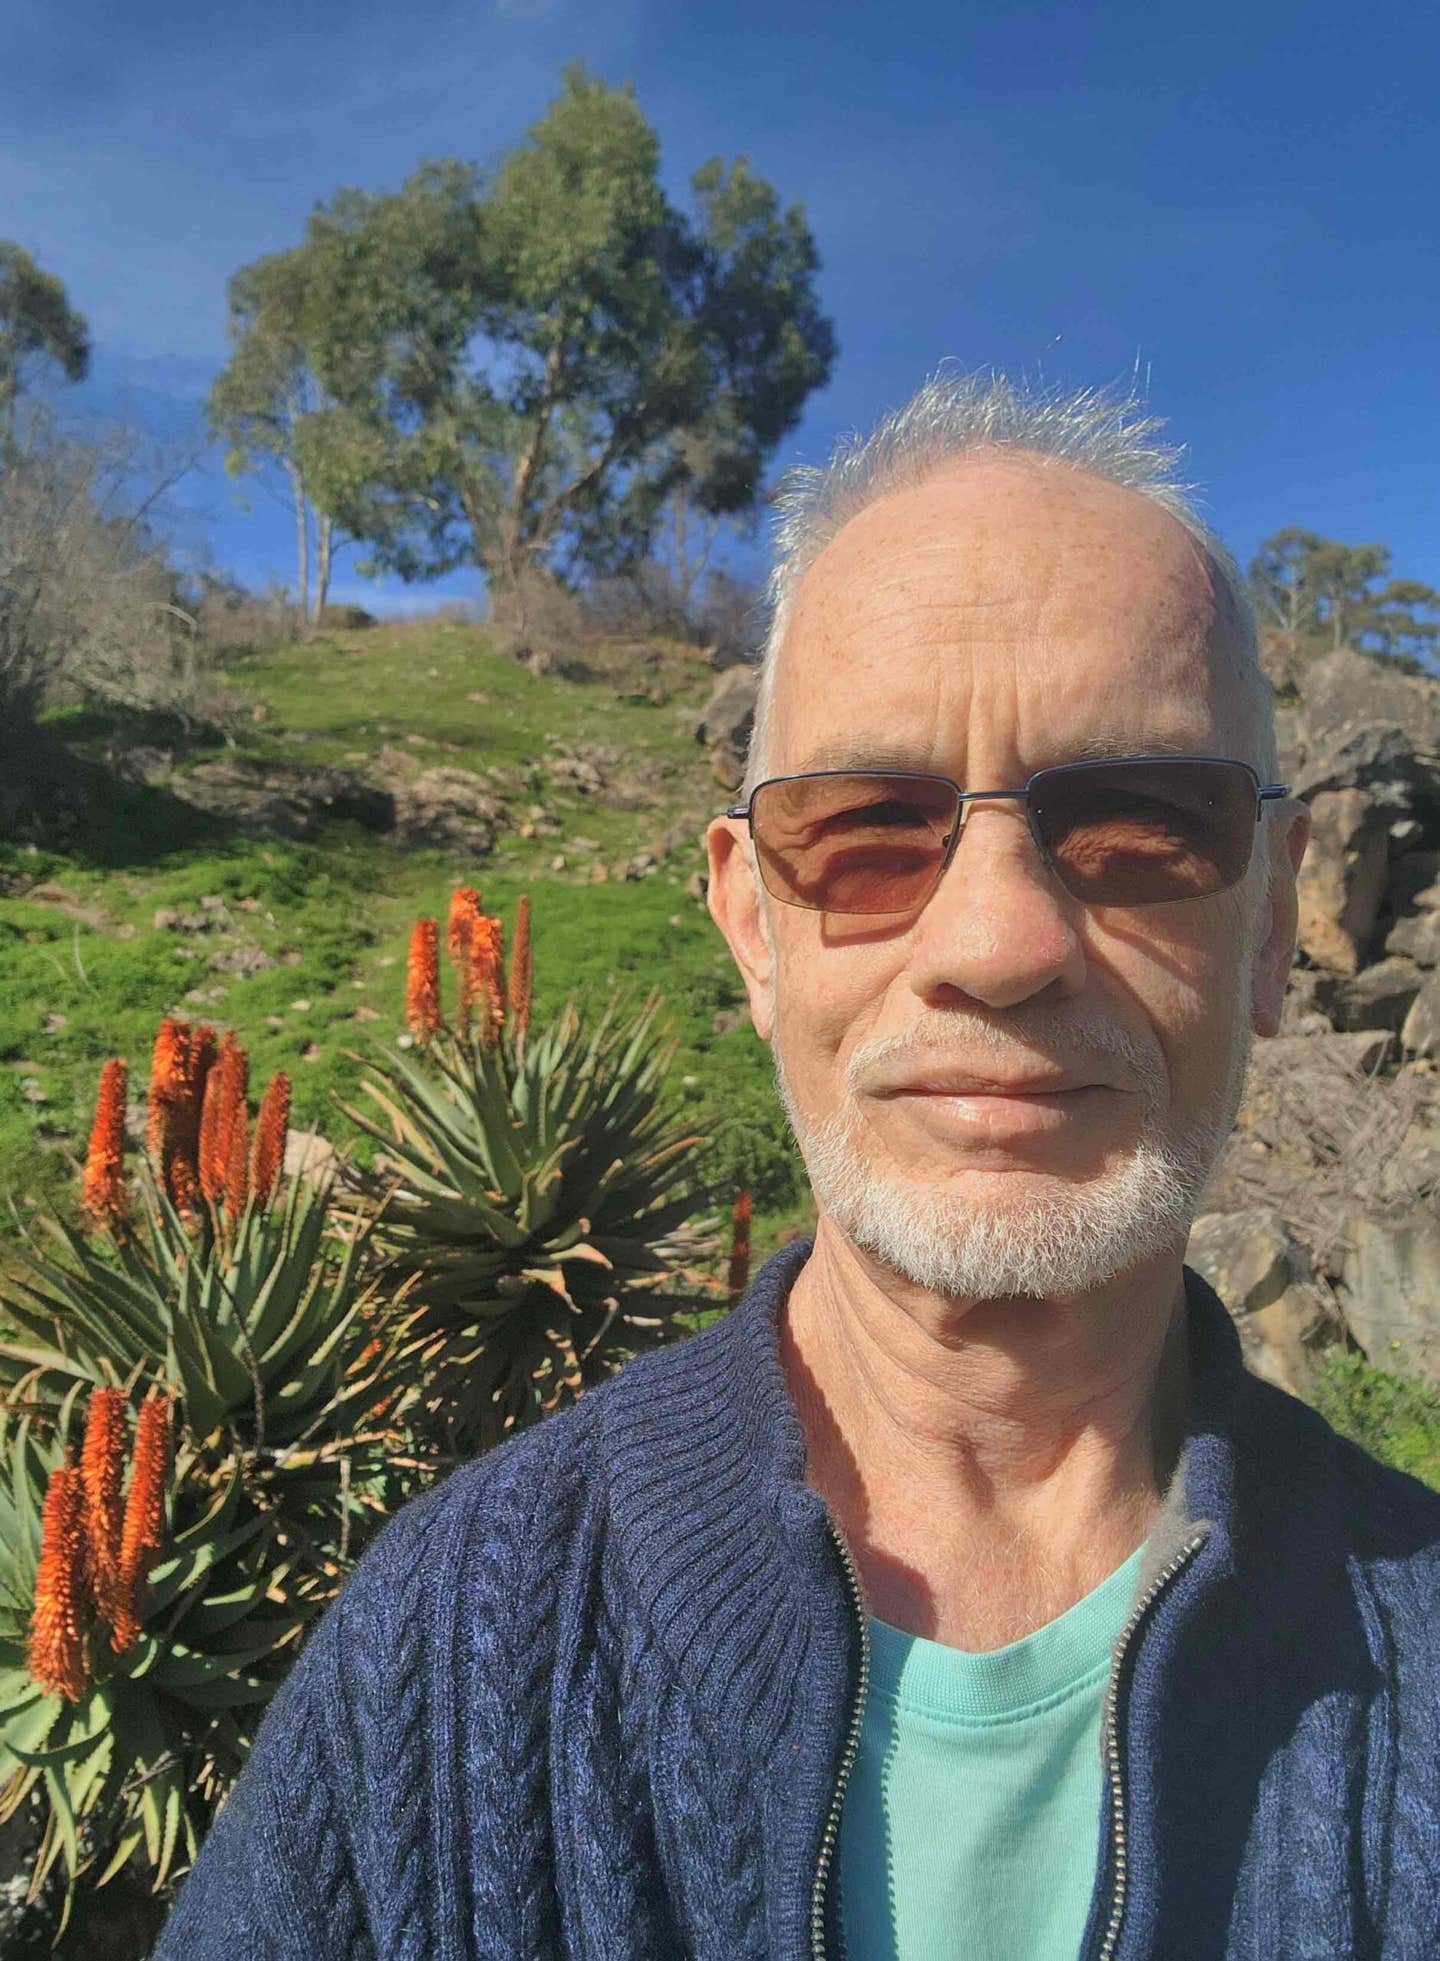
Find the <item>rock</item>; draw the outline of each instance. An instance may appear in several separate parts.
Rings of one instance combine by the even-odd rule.
[[[748,664],[728,668],[718,677],[695,728],[695,739],[711,748],[713,774],[728,788],[737,788],[743,777],[753,725],[759,678],[758,667]]]
[[[712,1030],[718,1035],[727,1034],[747,1025],[753,1025],[748,1005],[743,1004],[737,1007],[715,1011],[712,1020]]]
[[[1422,968],[1440,967],[1440,911],[1426,910],[1409,914],[1397,921],[1385,940],[1385,954],[1407,956]]]
[[[284,1174],[290,1177],[302,1175],[313,1182],[318,1182],[330,1174],[336,1164],[337,1154],[334,1146],[319,1133],[292,1127],[287,1135],[284,1162]]]
[[[1303,1398],[1313,1386],[1316,1352],[1339,1337],[1341,1330],[1317,1283],[1307,1253],[1289,1234],[1276,1210],[1255,1206],[1237,1213],[1204,1215],[1193,1222],[1185,1261],[1210,1283],[1237,1323],[1248,1368],[1274,1385]]]
[[[395,806],[391,793],[349,770],[312,766],[299,770],[266,768],[240,759],[222,759],[201,764],[171,780],[171,794],[194,807],[254,829],[285,838],[310,838],[326,820],[352,821],[382,833],[395,827]]]
[[[604,789],[604,779],[594,763],[579,756],[563,754],[548,762],[547,773],[551,782],[557,788],[574,789],[585,795],[592,795]]]
[[[1257,1040],[1252,1050],[1252,1072],[1289,1074],[1304,1068],[1329,1067],[1367,1074],[1373,1073],[1393,1048],[1394,1037],[1387,1031],[1373,1030],[1361,1032],[1268,1037]]]
[[[1399,1033],[1425,978],[1417,963],[1397,954],[1371,965],[1350,977],[1324,976],[1316,992],[1317,1003],[1337,1028],[1347,1031],[1386,1029]]]
[[[1408,675],[1394,663],[1348,649],[1338,649],[1307,664],[1300,679],[1305,722],[1313,739],[1330,738],[1364,724],[1392,723],[1408,733],[1416,750],[1440,757],[1440,685],[1427,678]]]
[[[20,1088],[23,1098],[32,1104],[43,1104],[49,1101],[48,1095],[39,1079],[32,1077],[25,1077],[20,1080]]]
[[[241,978],[250,978],[275,966],[275,960],[261,948],[253,943],[242,943],[235,946],[218,950],[210,955],[210,964],[215,970],[231,974]]]
[[[1351,1244],[1343,1264],[1341,1306],[1350,1331],[1374,1366],[1418,1374],[1440,1383],[1440,1222],[1427,1212],[1402,1222],[1358,1218],[1351,1223]]]
[[[422,772],[409,786],[395,791],[396,830],[406,844],[446,847],[460,850],[472,857],[489,856],[505,820],[505,808],[476,773],[454,767],[438,767]]]
[[[1401,1043],[1408,1052],[1427,1058],[1440,1057],[1440,971],[1429,974],[1409,1010],[1401,1030]]]
[[[1311,803],[1312,830],[1297,882],[1299,907],[1297,942],[1312,961],[1339,973],[1354,974],[1361,968],[1385,892],[1388,859],[1385,815],[1365,794],[1352,788],[1316,794]]]

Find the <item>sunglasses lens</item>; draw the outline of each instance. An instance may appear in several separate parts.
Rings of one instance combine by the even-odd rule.
[[[957,795],[943,782],[839,772],[783,779],[760,786],[752,802],[755,847],[767,889],[786,903],[837,913],[909,912],[924,902],[936,883],[958,812]]]
[[[1071,895],[1094,905],[1134,906],[1209,896],[1238,883],[1250,862],[1256,830],[1256,780],[1244,764],[1226,760],[1161,759],[1088,763],[1040,773],[1031,792],[1035,824],[1060,879]],[[910,913],[926,902],[938,881],[960,808],[954,791],[943,781],[849,772],[784,778],[761,786],[752,798],[753,835],[764,882],[771,893],[788,904],[840,914]]]
[[[1227,761],[1165,760],[1087,764],[1043,775],[1035,785],[1032,799],[1037,828],[1070,894],[1092,904],[1139,905],[1201,897],[1227,889],[1242,878],[1250,860],[1256,828],[1256,783],[1244,765]]]

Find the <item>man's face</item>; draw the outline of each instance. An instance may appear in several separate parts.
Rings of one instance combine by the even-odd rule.
[[[1229,1134],[1241,1099],[1252,1031],[1273,1032],[1293,948],[1293,876],[1308,828],[1303,807],[1287,804],[1274,897],[1258,908],[1271,819],[1261,822],[1249,878],[1224,895],[1146,907],[1088,907],[1065,893],[1038,855],[1020,801],[968,804],[955,857],[920,913],[857,918],[798,908],[754,892],[742,820],[717,819],[710,828],[710,908],[743,970],[757,1032],[772,1045],[777,1082],[820,1208],[851,1241],[927,1290],[953,1298],[1081,1292],[1185,1239],[1194,1204]],[[1120,754],[1181,742],[1191,753],[1251,757],[1238,690],[1211,654],[1216,607],[1206,563],[1184,528],[1145,498],[1077,472],[1016,457],[971,458],[867,508],[835,537],[803,578],[777,668],[768,776],[814,769],[824,744],[872,738],[971,790],[1020,787],[1038,767],[1074,759],[1087,738],[1116,738]],[[1096,1085],[1062,1097],[1047,1112],[894,1093],[895,1086],[938,1065],[986,1078],[1058,1068]]]

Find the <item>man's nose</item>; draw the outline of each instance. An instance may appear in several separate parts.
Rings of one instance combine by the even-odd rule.
[[[916,922],[910,972],[916,991],[927,996],[944,987],[956,988],[994,1008],[1008,1007],[1059,983],[1061,993],[1075,993],[1084,984],[1085,956],[1080,930],[1081,903],[1068,895],[1045,861],[1030,830],[1023,802],[998,801],[962,805],[960,833],[946,871]]]

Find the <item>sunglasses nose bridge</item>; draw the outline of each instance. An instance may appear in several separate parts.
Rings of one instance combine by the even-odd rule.
[[[947,838],[945,852],[936,874],[936,886],[948,870],[957,852],[962,832],[968,827],[969,805],[978,802],[1007,802],[1023,806],[1016,814],[1023,819],[1044,865],[1053,874],[1057,871],[1040,829],[1033,802],[1027,788],[959,792],[954,826]]]

